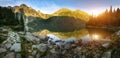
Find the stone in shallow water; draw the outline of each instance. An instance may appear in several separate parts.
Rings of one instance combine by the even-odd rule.
[[[89,35],[87,35],[81,38],[82,42],[82,43],[92,41],[92,38],[91,40]]]
[[[10,50],[14,50],[16,52],[20,52],[21,50],[21,43],[17,43],[13,44],[13,45],[10,49]]]
[[[73,38],[69,38],[64,41],[67,43],[76,41],[76,38],[72,37]]]
[[[48,43],[52,42],[56,42],[56,41],[60,40],[60,38],[52,34],[47,34],[47,37],[49,37],[48,42]]]

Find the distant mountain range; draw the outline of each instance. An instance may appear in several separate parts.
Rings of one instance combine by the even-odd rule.
[[[1,11],[0,9],[0,17],[1,15],[0,22],[1,20],[2,24],[6,24],[9,25],[7,20],[9,20],[9,16],[13,16],[11,17],[11,22],[17,22],[18,22],[18,27],[20,25],[24,27],[24,28],[22,29],[26,29],[25,26],[27,26],[28,31],[39,31],[45,29],[47,29],[53,31],[72,31],[80,29],[84,27],[85,27],[86,22],[89,20],[89,16],[86,12],[79,10],[73,10],[75,11],[65,8],[63,8],[52,14],[43,14],[43,13],[32,8],[27,6],[28,5],[23,4],[19,6],[10,7],[12,6],[4,7],[0,7]],[[11,12],[15,13],[11,15],[6,14],[10,12]],[[6,12],[4,11],[3,13],[3,9],[4,10],[6,9],[10,10]],[[12,17],[15,20],[12,21]],[[15,24],[13,25],[17,25],[17,23]],[[6,17],[8,18],[5,18]]]
[[[42,12],[34,10],[33,8],[26,6],[28,5],[22,4],[19,6],[14,6],[13,8],[15,13],[16,12],[20,12],[20,9],[23,9],[25,15],[28,16],[39,17],[45,19],[49,18],[53,16],[68,16],[81,19],[87,21],[88,21],[89,17],[87,16],[89,16],[86,12],[79,10],[72,11],[72,10],[66,8],[62,8],[54,13],[52,14],[43,14]]]

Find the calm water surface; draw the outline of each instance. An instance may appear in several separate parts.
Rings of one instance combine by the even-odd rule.
[[[90,40],[94,40],[92,39],[96,40],[107,39],[118,30],[114,31],[116,30],[102,29],[96,29],[90,28],[92,29],[83,29],[71,32],[51,32],[51,34],[53,34],[63,40],[74,38],[75,39],[79,39]]]

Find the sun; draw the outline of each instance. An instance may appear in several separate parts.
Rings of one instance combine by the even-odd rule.
[[[103,11],[101,10],[93,10],[92,13],[93,16],[97,16],[101,14]]]
[[[104,12],[106,10],[102,9],[95,9],[87,11],[88,13],[89,14],[93,16],[97,16]]]

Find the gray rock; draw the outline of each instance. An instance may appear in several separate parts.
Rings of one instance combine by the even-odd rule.
[[[18,55],[17,53],[15,58],[22,58],[21,54],[18,53]]]
[[[33,50],[32,55],[35,56],[37,52],[36,50]]]
[[[28,56],[28,58],[35,58],[32,56]]]
[[[5,46],[7,48],[9,48],[13,45],[10,43],[6,43]]]
[[[11,52],[12,53],[9,53],[5,56],[2,58],[15,58],[15,53]]]
[[[14,50],[16,52],[20,52],[21,50],[21,43],[17,43],[13,44],[13,45],[10,49],[10,50]]]
[[[25,36],[26,38],[26,40],[31,41],[32,41],[36,38],[29,32],[27,32]]]
[[[49,51],[52,53],[57,53],[54,48]]]
[[[40,41],[40,39],[34,36],[32,33],[28,32],[27,32],[25,36],[26,40],[34,43],[39,43]]]
[[[116,35],[120,36],[118,35],[120,35],[120,31],[119,31],[115,33],[117,34]]]
[[[10,31],[9,31],[7,40],[6,40],[2,43],[6,48],[10,48],[12,45],[12,44],[20,42],[19,43],[21,42],[20,37],[17,33]]]
[[[71,44],[67,43],[69,44],[65,44],[65,49],[67,49],[71,48]]]
[[[39,51],[44,52],[48,49],[47,44],[41,44],[37,45],[33,45],[32,48],[37,48]]]
[[[111,51],[108,51],[103,53],[102,58],[110,58],[111,56]]]
[[[38,44],[40,45],[36,47],[41,51],[44,52],[48,49],[47,44]]]
[[[31,53],[32,51],[33,50],[29,50],[27,51]]]
[[[32,49],[37,48],[38,45],[32,45]]]
[[[52,34],[47,34],[47,37],[49,37],[48,41],[49,45],[52,41],[54,43],[59,40],[60,40],[60,38]]]
[[[16,33],[11,31],[8,33],[9,38],[8,36],[9,41],[16,42],[22,42],[20,40],[20,36]]]
[[[38,54],[37,53],[36,58],[40,58],[40,54]]]
[[[1,53],[8,51],[4,48],[0,48],[0,53]]]

